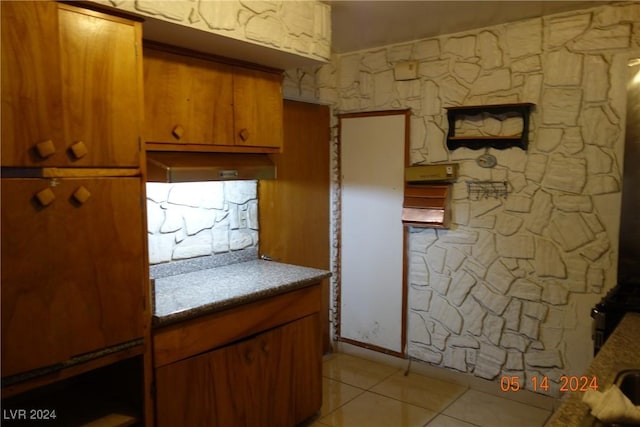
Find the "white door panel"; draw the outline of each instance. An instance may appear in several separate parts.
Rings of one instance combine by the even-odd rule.
[[[402,352],[402,327],[404,320],[402,309],[403,265],[403,227],[401,221],[404,179],[405,113],[400,111],[398,115],[389,115],[341,118],[342,208],[341,312],[340,336],[346,338],[397,352]]]

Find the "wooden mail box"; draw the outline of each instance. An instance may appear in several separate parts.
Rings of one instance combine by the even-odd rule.
[[[448,228],[451,216],[450,201],[450,185],[405,185],[402,220],[404,225],[425,228]]]

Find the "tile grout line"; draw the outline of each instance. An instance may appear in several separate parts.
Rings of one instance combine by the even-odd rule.
[[[335,379],[328,376],[323,375],[323,378],[342,384],[358,389],[359,393],[350,399],[344,402],[323,416],[318,418],[316,421],[319,422],[347,404],[351,402],[362,395],[369,390],[357,386]]]
[[[397,368],[396,370],[383,377],[368,388],[364,389],[360,387],[329,377],[325,376],[325,378],[353,387],[360,389],[360,393],[336,408],[332,411],[320,419],[323,419],[367,392],[407,405],[433,413],[433,415],[425,425],[425,427],[435,419],[439,415],[450,416],[443,414],[443,411],[456,401],[470,389],[470,387],[466,385],[463,393],[444,407],[441,412],[428,408],[427,408],[389,396],[373,391],[372,389],[390,378],[394,375],[403,372],[403,368]],[[379,364],[383,366],[387,366],[382,363],[371,361],[371,362]],[[450,417],[460,421],[464,421],[454,417]],[[432,377],[424,376],[428,379]],[[467,423],[470,424],[477,426],[471,423]]]
[[[475,427],[484,427],[480,424],[475,424],[475,423],[463,420],[454,416],[445,414],[441,412],[442,413],[438,413],[438,415],[441,415],[469,425]],[[428,427],[429,425],[433,420],[432,418],[425,426],[422,427]]]
[[[428,408],[409,402],[374,391],[373,388],[374,388],[398,373],[402,373],[403,369],[399,368],[382,378],[367,389],[363,389],[354,385],[330,378],[330,379],[362,390],[358,395],[334,409],[331,413],[366,393],[367,392],[407,405],[420,409],[428,411],[434,414],[430,420],[425,425],[425,426],[432,422],[438,415],[443,415],[448,416],[439,411]],[[465,388],[464,392],[453,400],[442,409],[444,410],[450,406],[471,388],[467,386],[464,386]],[[454,417],[450,417],[457,420],[462,421]],[[432,378],[430,377],[424,376],[427,378]],[[470,424],[477,426],[471,423],[467,423]]]
[[[461,419],[455,416],[447,414],[444,414],[444,411],[454,404],[458,400],[462,398],[467,392],[472,391],[477,393],[481,393],[495,398],[504,399],[514,403],[519,404],[538,410],[550,412],[540,427],[544,426],[549,418],[553,415],[553,411],[541,408],[521,402],[512,400],[505,397],[498,396],[479,390],[475,389],[471,387],[467,387],[467,390],[445,407],[441,413],[443,415],[474,426],[481,427],[485,427],[481,424],[479,425],[469,421]]]
[[[323,378],[326,378],[332,381],[334,381],[356,388],[361,391],[357,395],[350,399],[344,402],[333,410],[317,420],[315,420],[319,422],[330,415],[354,400],[368,392],[380,395],[380,394],[371,391],[372,388],[383,382],[398,372],[402,371],[401,369],[397,369],[390,373],[379,380],[367,388],[363,388],[359,386],[353,385],[337,379],[332,378],[323,374]],[[377,363],[382,366],[387,366],[377,362],[372,363]],[[325,362],[327,363],[335,359],[331,359]],[[402,403],[408,403],[400,401]],[[418,406],[412,405],[416,407]]]
[[[393,371],[376,380],[373,384],[367,387],[363,387],[351,384],[338,379],[331,378],[330,376],[323,375],[324,378],[355,388],[359,390],[358,394],[346,401],[318,420],[319,421],[327,417],[346,405],[368,392],[384,398],[390,399],[400,403],[431,412],[435,415],[422,427],[427,427],[436,418],[441,415],[447,417],[463,422],[475,427],[482,427],[482,426],[445,413],[444,412],[471,390],[494,397],[511,401],[531,408],[550,412],[544,422],[553,414],[553,410],[542,408],[519,401],[509,399],[503,396],[499,396],[473,388],[468,384],[456,384],[465,388],[464,391],[458,396],[447,404],[439,411],[437,411],[405,401],[401,399],[383,394],[372,389],[386,381],[395,375],[403,372],[403,369],[392,366],[376,361],[347,354],[347,356],[358,359],[377,364],[387,368],[393,368]],[[431,379],[443,381],[441,378],[431,377],[427,375],[417,374]],[[322,363],[330,363],[334,358]]]
[[[467,384],[465,388],[464,392],[450,402],[440,411],[438,413],[436,416],[440,415],[452,418],[458,421],[460,421],[474,426],[475,427],[483,427],[476,424],[465,421],[447,414],[444,414],[444,411],[451,406],[457,401],[471,389]],[[434,420],[430,420],[424,427],[427,427],[429,423],[430,423]]]

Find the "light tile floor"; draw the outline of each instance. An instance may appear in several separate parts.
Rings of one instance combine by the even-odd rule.
[[[552,412],[471,389],[464,386],[412,373],[405,376],[403,370],[346,354],[339,353],[326,358],[323,364],[323,404],[320,414],[305,424],[304,427],[469,427],[477,426],[486,427],[542,427]]]

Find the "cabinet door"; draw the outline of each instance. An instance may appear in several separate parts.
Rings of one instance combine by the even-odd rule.
[[[61,63],[64,112],[68,164],[74,166],[139,166],[142,107],[141,72],[142,60],[138,54],[141,44],[141,24],[119,18],[82,9],[59,5]],[[74,147],[79,141],[86,145],[86,154],[74,155]]]
[[[61,362],[71,357],[141,337],[143,333],[144,264],[140,183],[138,178],[95,178],[91,179],[2,179],[1,192],[2,261],[1,281],[2,375],[6,376]]]
[[[199,426],[254,426],[261,425],[290,427],[307,418],[320,409],[322,396],[321,383],[321,344],[318,315],[315,314],[261,334],[253,338],[172,364],[156,369],[157,395],[157,422],[159,427],[180,425]]]
[[[135,52],[141,38],[140,24],[123,19],[54,2],[1,2],[2,12],[2,166],[71,166],[88,167],[111,166],[138,166],[141,105],[139,80],[141,61]]]
[[[362,115],[340,115],[340,153],[342,177],[341,198],[341,270],[339,337],[360,343],[365,347],[382,348],[399,355],[403,354],[406,327],[405,322],[406,290],[403,272],[404,232],[402,223],[405,153],[409,115],[405,110],[391,113],[372,112]],[[380,230],[376,237],[367,232],[372,229]],[[378,262],[380,253],[386,254],[384,263]]]
[[[64,142],[62,93],[59,61],[60,51],[58,41],[58,10],[55,2],[29,2],[1,1],[0,5],[1,9],[1,98],[2,102],[1,127],[1,136],[2,166],[25,166],[37,164],[50,165],[63,163],[62,151]],[[49,140],[57,149],[56,153],[45,158],[45,145],[41,146],[42,156],[38,155],[34,145]]]
[[[281,88],[281,75],[235,67],[234,72],[234,102],[235,114],[234,118],[235,138],[235,145],[263,147],[282,147],[283,131],[283,104]]]
[[[151,142],[233,145],[233,109],[231,68],[225,65],[186,56],[173,54],[152,49],[144,49],[145,111],[145,140]]]

